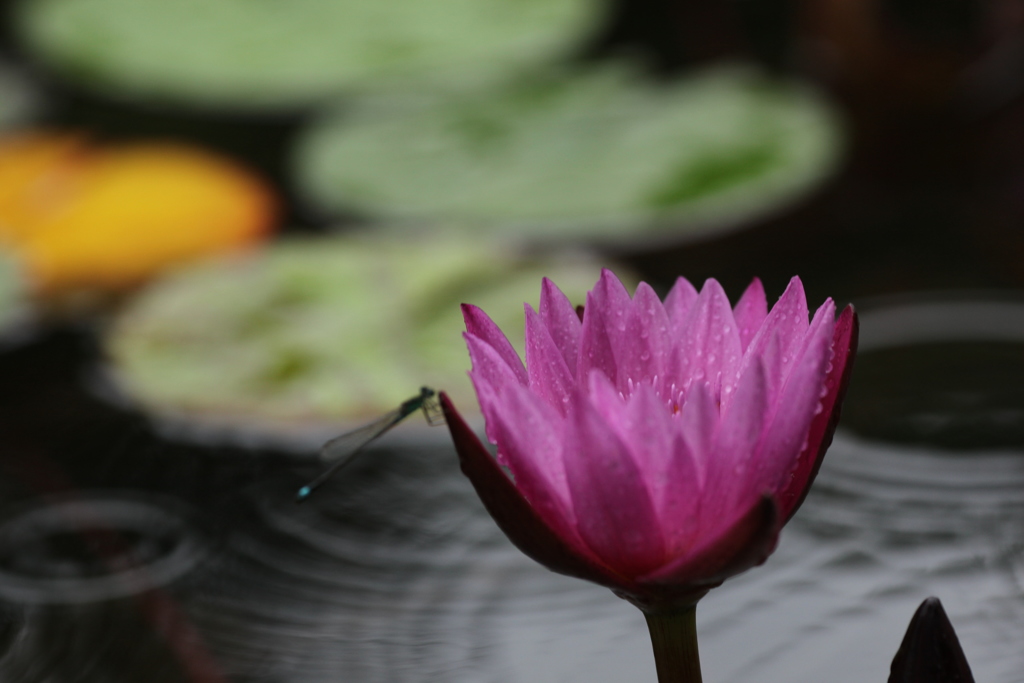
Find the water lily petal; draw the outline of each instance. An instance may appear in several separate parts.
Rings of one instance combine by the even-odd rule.
[[[528,379],[526,370],[519,356],[505,335],[489,316],[477,306],[470,304],[462,304],[462,311],[466,327],[466,333],[478,338],[494,349],[499,357],[504,360],[522,385],[528,384]]]
[[[495,430],[500,460],[507,465],[519,490],[550,525],[562,531],[572,527],[575,521],[562,455],[563,441],[563,421],[545,401],[526,388],[511,384],[500,396],[501,410],[495,412]]]
[[[741,347],[744,352],[748,349],[750,343],[766,318],[767,314],[767,302],[763,285],[759,278],[755,277],[737,303],[734,309],[734,315],[737,325],[741,343]]]
[[[584,388],[590,372],[595,369],[600,370],[621,390],[617,363],[616,348],[622,346],[626,328],[626,319],[631,302],[628,294],[618,279],[609,270],[604,270],[596,286],[587,296],[587,302],[581,331],[580,348],[577,363],[577,385]]]
[[[648,488],[639,467],[627,448],[591,405],[584,394],[579,400],[566,423],[564,457],[567,477],[576,515],[578,531],[593,553],[617,571],[627,576],[634,576],[651,570],[665,561],[665,544]]]
[[[824,382],[825,395],[821,400],[821,411],[815,415],[808,431],[807,444],[797,461],[791,474],[788,485],[779,492],[778,499],[783,520],[787,522],[801,505],[817,473],[826,451],[830,444],[840,416],[840,408],[849,382],[857,347],[859,323],[853,306],[847,306],[842,312],[834,327],[830,368]]]
[[[590,373],[587,389],[591,404],[598,413],[625,443],[629,443],[631,436],[626,409],[626,399],[623,395],[602,372],[595,370]]]
[[[670,332],[670,322],[661,302],[654,290],[645,283],[640,283],[635,293],[628,315],[623,343],[617,354],[619,372],[627,377],[626,395],[634,391],[636,386],[653,382],[654,378],[658,378],[659,386],[664,381],[671,349]]]
[[[709,462],[715,443],[715,439],[719,423],[719,410],[707,386],[701,382],[691,387],[679,416],[681,433],[686,445],[694,460],[699,478],[699,484],[703,487]]]
[[[678,277],[672,288],[664,300],[664,307],[673,326],[674,336],[678,338],[689,315],[691,309],[698,297],[698,292],[690,282],[684,277]]]
[[[707,496],[701,511],[701,533],[709,533],[731,516],[731,511],[743,502],[740,497],[747,492],[747,481],[751,474],[751,460],[761,440],[769,409],[765,370],[760,360],[756,359],[739,380],[733,400],[721,417],[712,457],[708,458],[705,490],[715,494]]]
[[[459,458],[462,471],[472,484],[488,512],[506,535],[522,552],[552,571],[587,580],[613,588],[621,589],[630,585],[629,580],[616,574],[585,548],[574,547],[548,525],[526,500],[457,412],[443,391],[439,397]]]
[[[631,398],[625,411],[628,438],[624,440],[642,471],[648,485],[670,555],[687,546],[696,529],[697,510],[699,509],[702,478],[692,452],[683,437],[681,430],[657,393],[649,385],[641,385]]]
[[[575,381],[559,349],[549,333],[549,329],[529,304],[524,304],[526,320],[526,356],[530,390],[543,398],[563,416],[566,414],[571,394],[575,391]]]
[[[539,313],[553,340],[563,357],[569,371],[575,378],[581,330],[581,322],[575,308],[569,300],[553,282],[545,277],[542,281],[541,295],[539,305]]]
[[[688,552],[638,580],[642,585],[650,583],[696,587],[715,587],[726,579],[764,562],[776,546],[781,525],[781,521],[775,501],[769,495],[757,499],[732,522],[724,525],[717,534],[703,537],[702,542]]]
[[[818,311],[809,329],[805,345],[791,363],[793,367],[773,408],[773,414],[766,428],[759,448],[752,461],[753,466],[747,485],[753,494],[766,490],[776,492],[786,487],[797,458],[804,448],[810,424],[820,405],[824,388],[824,381],[830,357],[834,323],[834,304],[829,300]]]
[[[485,427],[487,438],[493,443],[498,443],[493,427],[496,417],[496,413],[501,411],[496,399],[504,386],[521,386],[520,380],[513,370],[495,348],[480,338],[468,333],[463,335],[467,345],[473,369],[468,373],[479,397],[482,413],[485,418]]]
[[[788,357],[784,355],[782,336],[778,329],[768,332],[767,341],[760,355],[761,362],[765,370],[765,379],[767,388],[769,405],[775,405],[782,387],[788,364]]]
[[[696,380],[710,383],[713,394],[717,397],[722,384],[735,385],[734,374],[738,372],[741,360],[740,339],[730,303],[720,284],[713,279],[708,279],[690,312],[680,341],[673,359],[679,370],[670,374],[682,379],[684,389]]]
[[[629,398],[620,405],[618,422],[607,419],[605,411],[599,411],[609,424],[620,427],[617,431],[629,450],[649,485],[651,494],[657,509],[660,496],[659,489],[664,487],[663,477],[672,455],[673,441],[676,432],[669,412],[651,385],[641,384]],[[591,397],[599,390],[593,377],[591,384]]]
[[[801,343],[808,326],[808,310],[802,283],[798,277],[794,277],[778,301],[768,314],[764,322],[746,350],[743,363],[748,364],[755,358],[762,356],[773,337],[777,336],[781,363],[776,366],[772,364],[766,364],[769,385],[774,388],[782,387],[782,377],[789,362]]]

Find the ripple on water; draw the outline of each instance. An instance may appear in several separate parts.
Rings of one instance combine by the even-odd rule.
[[[371,450],[301,505],[293,497],[311,473],[283,468],[233,494],[238,511],[217,553],[204,562],[202,575],[174,589],[184,610],[228,679],[293,682],[361,681],[529,682],[655,680],[647,632],[640,613],[602,588],[547,572],[511,546],[482,508],[448,444]],[[955,625],[979,682],[1018,683],[1024,660],[1024,445],[1013,441],[1013,423],[982,449],[959,438],[979,424],[1001,424],[985,414],[1018,400],[1000,384],[965,422],[955,402],[932,404],[932,415],[945,416],[942,429],[912,430],[928,422],[901,419],[919,409],[915,377],[956,362],[973,349],[946,345],[898,383],[884,381],[886,372],[867,372],[846,406],[853,418],[838,435],[804,506],[784,532],[778,550],[764,566],[730,580],[702,601],[698,618],[704,667],[708,680],[860,683],[886,680],[889,665],[915,607],[928,595],[939,595]],[[24,634],[15,648],[22,666],[88,657],[48,643],[71,642],[65,623],[90,633],[107,633],[100,645],[110,650],[128,634],[114,603],[78,604],[32,604]],[[865,314],[866,347],[857,371],[879,359],[893,368],[892,357],[871,356],[897,338],[904,345],[932,344],[926,339],[887,332]],[[893,429],[879,430],[870,408],[885,395]],[[7,676],[10,656],[0,660],[0,679],[54,681],[53,672]],[[161,558],[158,543],[141,547],[132,557]],[[81,586],[90,586],[98,567],[79,567]],[[27,510],[33,529],[51,516]],[[989,340],[940,338],[943,343],[987,344]],[[22,559],[0,561],[6,574]],[[914,315],[890,316],[900,326]],[[130,506],[131,516],[153,514]],[[53,567],[50,581],[65,578]]]
[[[250,492],[261,519],[236,555],[246,562],[235,595],[201,596],[196,614],[233,619],[233,638],[220,652],[244,674],[271,667],[280,680],[328,680],[342,670],[358,680],[545,681],[654,679],[653,664],[642,616],[603,589],[546,572],[525,558],[503,538],[459,473],[450,447],[376,452],[301,507],[291,502],[295,483],[268,482]],[[886,352],[888,343],[872,342],[872,317],[864,316],[868,342],[860,365],[901,366],[903,383],[866,380],[851,395],[849,411],[868,418],[850,421],[856,429],[839,433],[811,494],[768,564],[716,588],[700,605],[701,651],[709,679],[732,680],[859,682],[883,679],[911,615],[923,596],[940,595],[957,627],[979,680],[1017,682],[1024,663],[1018,640],[1005,636],[1011,624],[1024,634],[1021,592],[1005,558],[1024,542],[1024,460],[1012,422],[981,450],[960,438],[978,425],[1001,424],[989,414],[1017,400],[1012,392],[985,393],[966,422],[956,401],[931,404],[932,421],[901,418],[919,409],[917,380],[944,366],[985,355],[989,340],[940,336],[939,343],[890,333],[904,345],[927,344],[931,351],[909,365]],[[867,407],[888,394],[888,419],[901,429],[880,432]],[[1024,357],[1012,344],[990,358]],[[970,371],[952,373],[972,380]],[[886,372],[866,373],[887,380]]]
[[[373,451],[302,505],[292,496],[307,474],[262,482],[245,492],[255,511],[250,525],[236,529],[204,589],[189,597],[188,610],[228,673],[243,680],[261,676],[284,681],[330,681],[343,672],[353,680],[546,681],[655,679],[642,615],[604,589],[547,572],[512,548],[484,511],[448,447]],[[1023,481],[1017,453],[931,454],[921,449],[877,443],[841,432],[804,508],[785,532],[779,550],[766,564],[713,591],[701,604],[702,655],[709,678],[724,680],[848,681],[883,680],[906,624],[923,595],[940,594],[961,631],[969,654],[985,653],[974,669],[988,681],[1015,681],[1006,673],[1024,665],[1019,647],[991,630],[1021,616],[1018,589],[1000,565],[1010,544],[1024,533]]]
[[[1024,631],[1024,597],[1007,570],[1006,555],[1024,540],[1024,304],[1012,298],[980,301],[969,297],[904,297],[868,307],[862,318],[862,343],[839,431],[804,507],[785,531],[778,552],[761,568],[728,582],[702,603],[704,632],[715,636],[701,641],[706,663],[732,680],[885,680],[889,663],[915,606],[927,595],[939,595],[954,621],[978,680],[1017,682],[1024,667],[1020,638]],[[1010,624],[1016,638],[1005,637]]]
[[[82,603],[109,600],[133,595],[165,585],[185,575],[205,556],[207,545],[191,523],[190,516],[181,503],[127,495],[90,493],[61,499],[53,499],[16,511],[0,523],[0,598],[16,603]]]
[[[1024,658],[1018,642],[1004,639],[1006,621],[1017,619],[1017,633],[1024,633],[1024,602],[1005,571],[1005,553],[1024,538],[1024,455],[1013,451],[940,453],[921,448],[872,441],[840,431],[805,504],[783,534],[779,549],[763,567],[731,580],[701,603],[702,624],[708,636],[701,644],[708,670],[726,671],[725,679],[862,681],[886,679],[889,664],[914,609],[926,595],[939,595],[954,621],[978,680],[1017,682]],[[744,655],[736,657],[738,643]]]

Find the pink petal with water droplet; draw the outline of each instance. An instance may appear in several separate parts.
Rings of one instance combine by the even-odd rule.
[[[782,388],[786,372],[790,366],[789,362],[784,364],[783,344],[779,330],[772,330],[767,337],[767,343],[762,346],[760,360],[765,372],[765,377],[769,404],[774,405]]]
[[[730,519],[735,508],[745,503],[741,498],[747,488],[745,484],[751,470],[750,460],[759,444],[769,416],[769,408],[764,365],[757,359],[740,378],[731,403],[722,415],[712,456],[707,463],[704,503],[701,513],[701,534],[711,533],[725,520]]]
[[[626,400],[619,391],[602,372],[595,370],[589,374],[587,385],[588,399],[593,407],[625,443],[629,443],[632,435],[628,427],[628,422],[626,410]]]
[[[655,508],[658,514],[669,554],[685,547],[695,531],[696,513],[699,506],[701,476],[698,472],[692,453],[683,438],[680,426],[672,416],[668,407],[649,385],[641,385],[631,399],[625,411],[629,437],[626,441],[647,482]]]
[[[667,469],[667,462],[671,459],[672,440],[676,430],[667,407],[649,385],[639,385],[636,391],[620,409],[623,441],[628,447],[642,474],[649,483],[653,500],[657,509],[660,494],[659,489],[663,487],[664,482],[659,480]]]
[[[651,383],[657,376],[659,385],[664,384],[671,348],[670,323],[660,300],[652,288],[645,283],[640,283],[633,298],[627,319],[624,343],[617,351],[616,355],[620,374],[632,380],[632,386],[621,387],[628,396],[639,383]]]
[[[562,454],[563,422],[546,404],[527,389],[511,385],[500,397],[502,409],[495,414],[495,428],[502,462],[508,466],[517,487],[546,521],[562,534],[576,535],[572,529],[575,522]]]
[[[581,323],[575,308],[569,300],[553,282],[545,277],[542,282],[539,310],[540,317],[546,326],[556,346],[560,351],[571,374],[575,378],[581,330]]]
[[[818,311],[808,333],[808,341],[793,362],[793,370],[787,378],[774,409],[774,413],[766,429],[754,463],[754,468],[748,481],[748,494],[754,495],[767,491],[775,493],[783,490],[806,441],[809,427],[821,400],[831,348],[834,314],[834,306],[830,301]]]
[[[798,359],[806,353],[809,347],[822,337],[830,337],[835,326],[835,304],[831,298],[827,298],[815,312],[793,358]],[[791,372],[795,371],[797,365],[793,364],[787,369]]]
[[[746,366],[750,365],[754,358],[761,357],[765,358],[765,367],[770,399],[775,400],[782,385],[783,379],[790,371],[793,357],[799,350],[807,330],[807,300],[804,294],[804,287],[799,278],[793,278],[785,291],[769,312],[764,323],[744,353],[739,372],[743,374]]]
[[[702,383],[691,386],[679,416],[681,434],[694,460],[700,485],[703,489],[710,457],[713,457],[713,451],[721,414],[708,388]]]
[[[786,486],[780,493],[778,497],[782,519],[787,522],[801,505],[817,473],[840,417],[840,409],[850,377],[857,346],[859,326],[857,316],[852,306],[847,306],[840,315],[834,327],[829,370],[824,382],[825,395],[822,399],[822,411],[815,415],[809,428],[806,447],[799,457]]]
[[[674,285],[664,300],[664,307],[674,329],[674,336],[678,337],[680,332],[688,317],[691,309],[698,297],[698,292],[686,278],[678,277]]]
[[[440,400],[459,457],[461,469],[473,485],[485,507],[511,541],[527,555],[553,571],[588,580],[619,590],[635,588],[629,581],[617,575],[595,557],[582,543],[575,545],[569,540],[577,535],[563,536],[554,530],[527,501],[493,459],[458,413],[445,393],[441,391]]]
[[[481,410],[485,418],[485,429],[487,437],[492,443],[497,443],[493,428],[495,411],[500,411],[491,399],[500,395],[503,388],[507,386],[522,386],[519,378],[495,348],[482,339],[467,332],[463,334],[467,345],[473,369],[468,373],[480,400]]]
[[[764,323],[746,350],[743,360],[749,362],[752,357],[760,355],[773,334],[778,334],[782,357],[786,362],[795,353],[807,330],[807,299],[804,295],[804,287],[799,278],[794,278],[768,313]]]
[[[518,379],[521,384],[528,384],[527,374],[522,362],[517,353],[505,335],[489,316],[478,307],[470,304],[462,304],[462,311],[467,333],[478,338],[495,349],[499,357],[502,358]]]
[[[524,304],[526,320],[526,358],[530,389],[549,403],[563,418],[566,414],[570,397],[576,390],[575,381],[568,368],[547,327],[529,304]]]
[[[595,369],[600,370],[618,387],[619,383],[619,373],[617,367],[617,348],[625,344],[626,317],[631,303],[628,293],[616,277],[608,270],[603,270],[600,278],[594,289],[587,296],[587,301],[581,333],[580,348],[577,364],[577,386],[584,387],[590,372]]]
[[[647,485],[636,462],[623,442],[587,402],[583,397],[566,424],[564,455],[566,472],[580,535],[597,557],[625,576],[632,576],[652,570],[665,562],[665,544]]]
[[[743,294],[734,309],[734,315],[738,328],[742,351],[746,351],[755,335],[763,323],[767,315],[767,302],[763,286],[759,278],[755,277]]]
[[[694,381],[708,381],[716,398],[723,379],[723,373],[729,376],[727,381],[731,386],[735,381],[732,377],[738,370],[741,357],[739,337],[729,300],[718,282],[709,278],[691,310],[675,355],[677,371],[668,373],[671,378],[677,381],[681,380],[684,388]]]
[[[493,386],[498,389],[511,384],[522,386],[528,382],[528,377],[519,377],[495,348],[480,338],[467,333],[463,334],[468,348],[472,366],[470,374],[474,381],[478,379],[486,381]]]

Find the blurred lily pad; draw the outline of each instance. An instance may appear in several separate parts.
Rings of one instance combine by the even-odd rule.
[[[303,105],[343,89],[389,79],[433,77],[440,73],[489,69],[511,63],[544,59],[567,49],[585,33],[597,10],[595,0],[271,0],[29,0],[23,3],[18,25],[25,41],[39,59],[84,83],[107,90],[154,99],[241,108]]]
[[[399,228],[416,229],[418,219],[437,219],[461,230],[498,232],[544,238],[634,238],[639,235],[678,235],[732,224],[748,216],[785,203],[815,187],[834,170],[841,152],[842,134],[835,115],[812,90],[738,68],[720,69],[661,84],[644,80],[625,69],[611,67],[594,70],[530,73],[486,87],[366,95],[345,107],[306,134],[297,153],[298,174],[311,199],[329,208],[357,210],[386,218]]]
[[[597,279],[601,263],[584,256],[527,257],[498,244],[441,240],[380,241],[362,238],[306,238],[281,241],[258,253],[219,260],[173,274],[147,289],[126,308],[111,330],[108,346],[115,380],[155,412],[228,423],[249,421],[258,428],[286,427],[293,423],[322,424],[361,420],[392,409],[424,385],[447,391],[457,405],[471,413],[477,401],[466,373],[471,365],[462,336],[461,302],[475,303],[488,311],[522,353],[525,300],[537,307],[542,277],[549,276],[578,305]]]

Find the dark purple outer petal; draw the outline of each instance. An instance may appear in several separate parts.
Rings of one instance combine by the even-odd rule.
[[[630,580],[616,574],[597,560],[582,554],[555,533],[526,500],[455,409],[447,395],[443,391],[440,395],[441,405],[459,457],[462,471],[472,484],[488,512],[508,538],[525,554],[552,571],[587,580],[617,590],[632,591],[636,589]]]
[[[851,304],[842,311],[834,329],[832,349],[833,353],[832,366],[825,380],[826,393],[821,402],[822,411],[814,417],[809,430],[806,447],[799,457],[788,486],[779,493],[778,501],[782,522],[787,522],[800,507],[819,469],[824,456],[830,444],[840,416],[841,406],[849,381],[857,346],[859,323],[856,313]]]

